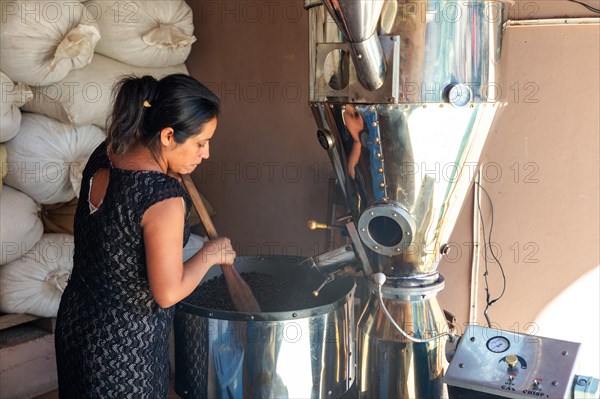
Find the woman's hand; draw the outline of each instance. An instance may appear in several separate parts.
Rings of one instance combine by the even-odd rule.
[[[219,238],[206,242],[200,251],[202,259],[206,259],[206,262],[211,265],[233,265],[236,255],[229,238],[223,237],[219,237]]]

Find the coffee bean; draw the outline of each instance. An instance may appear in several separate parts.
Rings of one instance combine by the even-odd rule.
[[[243,278],[251,289],[260,306],[262,312],[275,312],[299,310],[320,306],[331,302],[330,295],[313,296],[311,292],[300,288],[292,281],[270,274],[255,272],[246,272],[241,274]],[[209,309],[227,311],[235,311],[234,307],[229,294],[225,279],[223,275],[208,280],[200,285],[184,302],[197,306]]]

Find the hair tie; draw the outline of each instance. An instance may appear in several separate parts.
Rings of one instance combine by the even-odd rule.
[[[143,106],[147,108],[150,108],[151,106],[150,102],[147,100],[146,100],[143,102]]]

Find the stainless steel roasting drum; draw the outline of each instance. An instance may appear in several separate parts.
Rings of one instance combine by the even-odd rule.
[[[182,398],[208,398],[231,397],[266,398],[280,397],[287,398],[334,398],[342,396],[354,382],[355,371],[354,352],[354,278],[347,277],[335,281],[320,291],[317,306],[286,311],[252,313],[218,310],[194,305],[191,300],[183,300],[177,307],[174,324],[175,338],[175,390]],[[235,266],[241,274],[256,272],[288,279],[298,263],[298,259],[280,256],[262,257],[237,257]],[[214,267],[198,289],[201,296],[203,285],[220,274],[220,268]],[[308,298],[312,296],[311,291],[305,291]],[[255,292],[260,303],[260,292]]]

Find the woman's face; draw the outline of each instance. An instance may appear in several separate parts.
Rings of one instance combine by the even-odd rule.
[[[203,159],[208,159],[210,155],[209,142],[215,132],[217,125],[217,118],[215,117],[204,124],[198,134],[189,138],[182,143],[177,144],[170,148],[166,153],[168,169],[172,172],[180,174],[188,174],[194,171],[197,166],[201,163]]]

